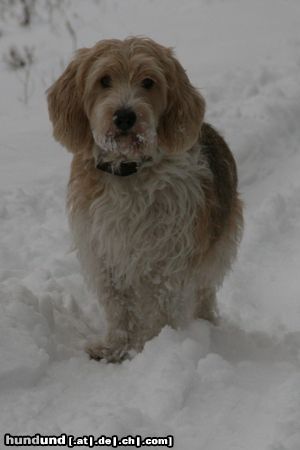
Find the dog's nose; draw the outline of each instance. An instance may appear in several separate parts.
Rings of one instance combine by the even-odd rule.
[[[127,109],[123,108],[116,111],[113,117],[113,120],[116,126],[122,131],[128,131],[133,126],[136,121],[136,116],[135,112],[131,109]]]

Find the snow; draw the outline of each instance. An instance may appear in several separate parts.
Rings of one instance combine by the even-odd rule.
[[[127,435],[155,436],[174,435],[176,450],[300,450],[300,283],[299,278],[300,256],[300,82],[300,3],[296,0],[191,0],[187,2],[176,0],[90,0],[86,2],[62,0],[53,10],[47,10],[45,0],[38,2],[37,13],[29,29],[18,26],[18,17],[0,11],[1,94],[0,115],[0,237],[0,433],[22,434]],[[217,328],[199,320],[184,330],[175,331],[167,327],[130,361],[117,365],[91,361],[83,350],[86,340],[105,328],[104,316],[92,294],[87,291],[70,241],[65,210],[65,192],[71,157],[52,139],[44,92],[66,64],[75,46],[88,46],[103,38],[131,35],[147,35],[166,45],[174,46],[193,83],[200,88],[207,102],[207,118],[223,132],[236,157],[240,180],[239,188],[245,203],[245,233],[237,262],[218,295],[222,322]],[[9,69],[2,58],[11,45],[34,47],[35,61],[30,72],[28,104],[24,104],[24,77]],[[66,26],[68,20],[76,34],[76,43]]]

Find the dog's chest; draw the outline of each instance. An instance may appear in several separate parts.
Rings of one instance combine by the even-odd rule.
[[[104,264],[111,272],[114,279],[131,285],[148,277],[153,277],[158,273],[167,278],[177,272],[181,272],[185,270],[195,250],[195,225],[202,199],[201,183],[196,175],[193,179],[178,179],[131,186],[127,189],[123,182],[111,183],[102,195],[92,203],[90,210],[90,237],[92,247]]]

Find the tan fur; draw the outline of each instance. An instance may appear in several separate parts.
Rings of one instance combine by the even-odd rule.
[[[216,321],[215,293],[234,260],[242,229],[242,206],[237,193],[237,177],[234,159],[224,139],[209,125],[203,122],[205,104],[201,95],[191,84],[183,68],[175,58],[172,51],[147,38],[129,38],[123,41],[117,40],[101,41],[91,48],[79,50],[65,71],[48,91],[49,116],[53,124],[54,137],[74,154],[68,192],[68,208],[71,228],[86,280],[96,292],[105,309],[108,322],[108,333],[105,340],[88,348],[89,355],[96,359],[105,358],[110,361],[120,361],[132,350],[140,351],[146,341],[157,335],[165,324],[177,327],[196,317]],[[100,161],[130,161],[146,157],[152,162],[137,173],[125,178],[105,173],[94,167]],[[128,106],[136,112],[136,122],[128,133],[120,133],[114,122],[115,111]],[[146,77],[155,81],[153,87],[145,90],[143,82]],[[103,87],[101,80],[106,76],[110,81],[109,87]]]

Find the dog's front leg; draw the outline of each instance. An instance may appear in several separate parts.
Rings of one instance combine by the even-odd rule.
[[[90,344],[85,348],[91,358],[98,360],[104,359],[109,362],[120,362],[128,357],[130,350],[140,350],[134,341],[134,337],[136,333],[136,321],[133,309],[130,304],[130,297],[128,293],[119,290],[110,285],[101,296],[101,302],[105,309],[108,327],[106,337],[96,343]]]

